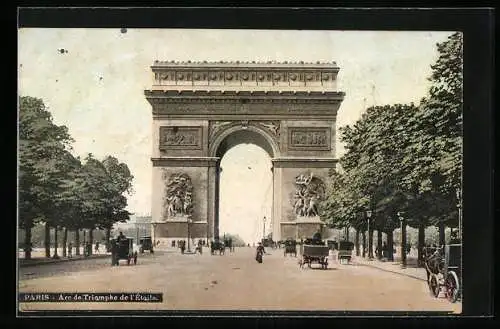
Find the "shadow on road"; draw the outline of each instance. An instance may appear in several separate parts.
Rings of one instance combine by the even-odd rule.
[[[334,270],[338,270],[338,268],[333,267],[329,267],[325,269],[323,269],[320,267],[310,267],[312,268],[307,267],[303,267],[302,270],[314,270],[325,271]]]

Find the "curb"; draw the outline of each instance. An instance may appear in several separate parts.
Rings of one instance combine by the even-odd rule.
[[[68,258],[60,259],[55,259],[39,261],[35,261],[27,263],[19,262],[19,267],[27,267],[45,265],[51,264],[68,262],[86,260],[97,259],[111,257],[111,255],[110,255],[104,254],[106,255],[93,255],[89,257]]]
[[[355,263],[358,265],[365,266],[377,269],[383,271],[391,273],[393,273],[408,277],[425,282],[427,282],[427,280],[417,276],[410,274],[400,272],[382,268],[380,267],[369,264],[363,263]]]

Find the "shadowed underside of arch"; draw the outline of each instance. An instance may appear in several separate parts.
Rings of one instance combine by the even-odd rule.
[[[278,146],[274,144],[271,138],[258,130],[257,128],[252,127],[245,129],[238,129],[238,128],[230,130],[222,134],[219,139],[215,141],[214,146],[210,151],[215,153],[212,155],[221,159],[229,149],[241,144],[253,144],[260,147],[266,151],[271,158],[274,158],[279,151],[277,150]]]

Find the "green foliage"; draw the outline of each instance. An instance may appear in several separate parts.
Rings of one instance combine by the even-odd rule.
[[[54,200],[59,190],[61,178],[65,175],[66,171],[64,160],[72,140],[65,126],[57,126],[52,122],[52,118],[41,99],[30,97],[19,97],[19,104],[19,213],[19,223],[22,228],[30,228],[38,221],[57,221],[54,211]]]
[[[132,193],[132,182],[133,178],[127,165],[110,156],[101,161],[89,154],[82,163],[78,157],[74,157],[71,152],[72,139],[65,126],[57,126],[52,121],[52,117],[41,99],[26,96],[19,99],[19,225],[25,234],[24,240],[28,243],[32,241],[31,230],[38,222],[46,222],[52,227],[65,227],[71,230],[85,228],[89,229],[102,228],[110,229],[114,223],[128,221],[130,213],[125,210],[127,203],[126,193]]]
[[[326,201],[324,200],[322,217],[329,226],[333,228],[352,226],[365,230],[367,225],[366,210],[372,211],[371,222],[375,228],[388,231],[397,228],[399,219],[396,214],[401,211],[411,227],[433,225],[444,222],[451,226],[457,225],[457,203],[455,192],[461,185],[462,149],[462,34],[454,33],[445,42],[437,44],[438,58],[432,69],[430,80],[432,84],[427,98],[423,99],[419,106],[400,104],[370,107],[354,125],[340,128],[341,140],[344,144],[346,152],[340,160],[341,170],[337,172],[331,171]]]

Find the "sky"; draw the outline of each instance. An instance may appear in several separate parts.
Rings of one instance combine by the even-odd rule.
[[[347,93],[337,116],[337,128],[354,123],[367,106],[417,102],[427,93],[430,67],[437,57],[435,43],[444,41],[452,32],[411,31],[303,31],[150,29],[128,29],[126,33],[121,33],[120,29],[44,29],[28,28],[18,30],[18,90],[20,95],[43,98],[56,124],[66,125],[75,141],[73,147],[75,155],[94,154],[98,159],[111,154],[128,165],[134,177],[134,194],[128,198],[129,211],[142,215],[150,214],[152,169],[151,164],[151,107],[144,97],[144,90],[150,89],[153,82],[150,67],[155,60],[198,61],[302,61],[306,62],[335,61],[340,67],[338,78],[338,89]],[[221,181],[221,230],[239,230],[250,239],[262,233],[262,217],[270,213],[270,197],[266,197],[262,186],[268,186],[271,180],[269,171],[270,159],[260,148],[249,145],[243,145],[233,148],[223,157],[222,164],[228,181]],[[240,190],[244,185],[246,193],[255,196],[255,203],[244,202]],[[337,141],[337,158],[344,152],[341,144]],[[256,177],[262,177],[261,184],[256,184]],[[68,50],[62,54],[59,49]]]

